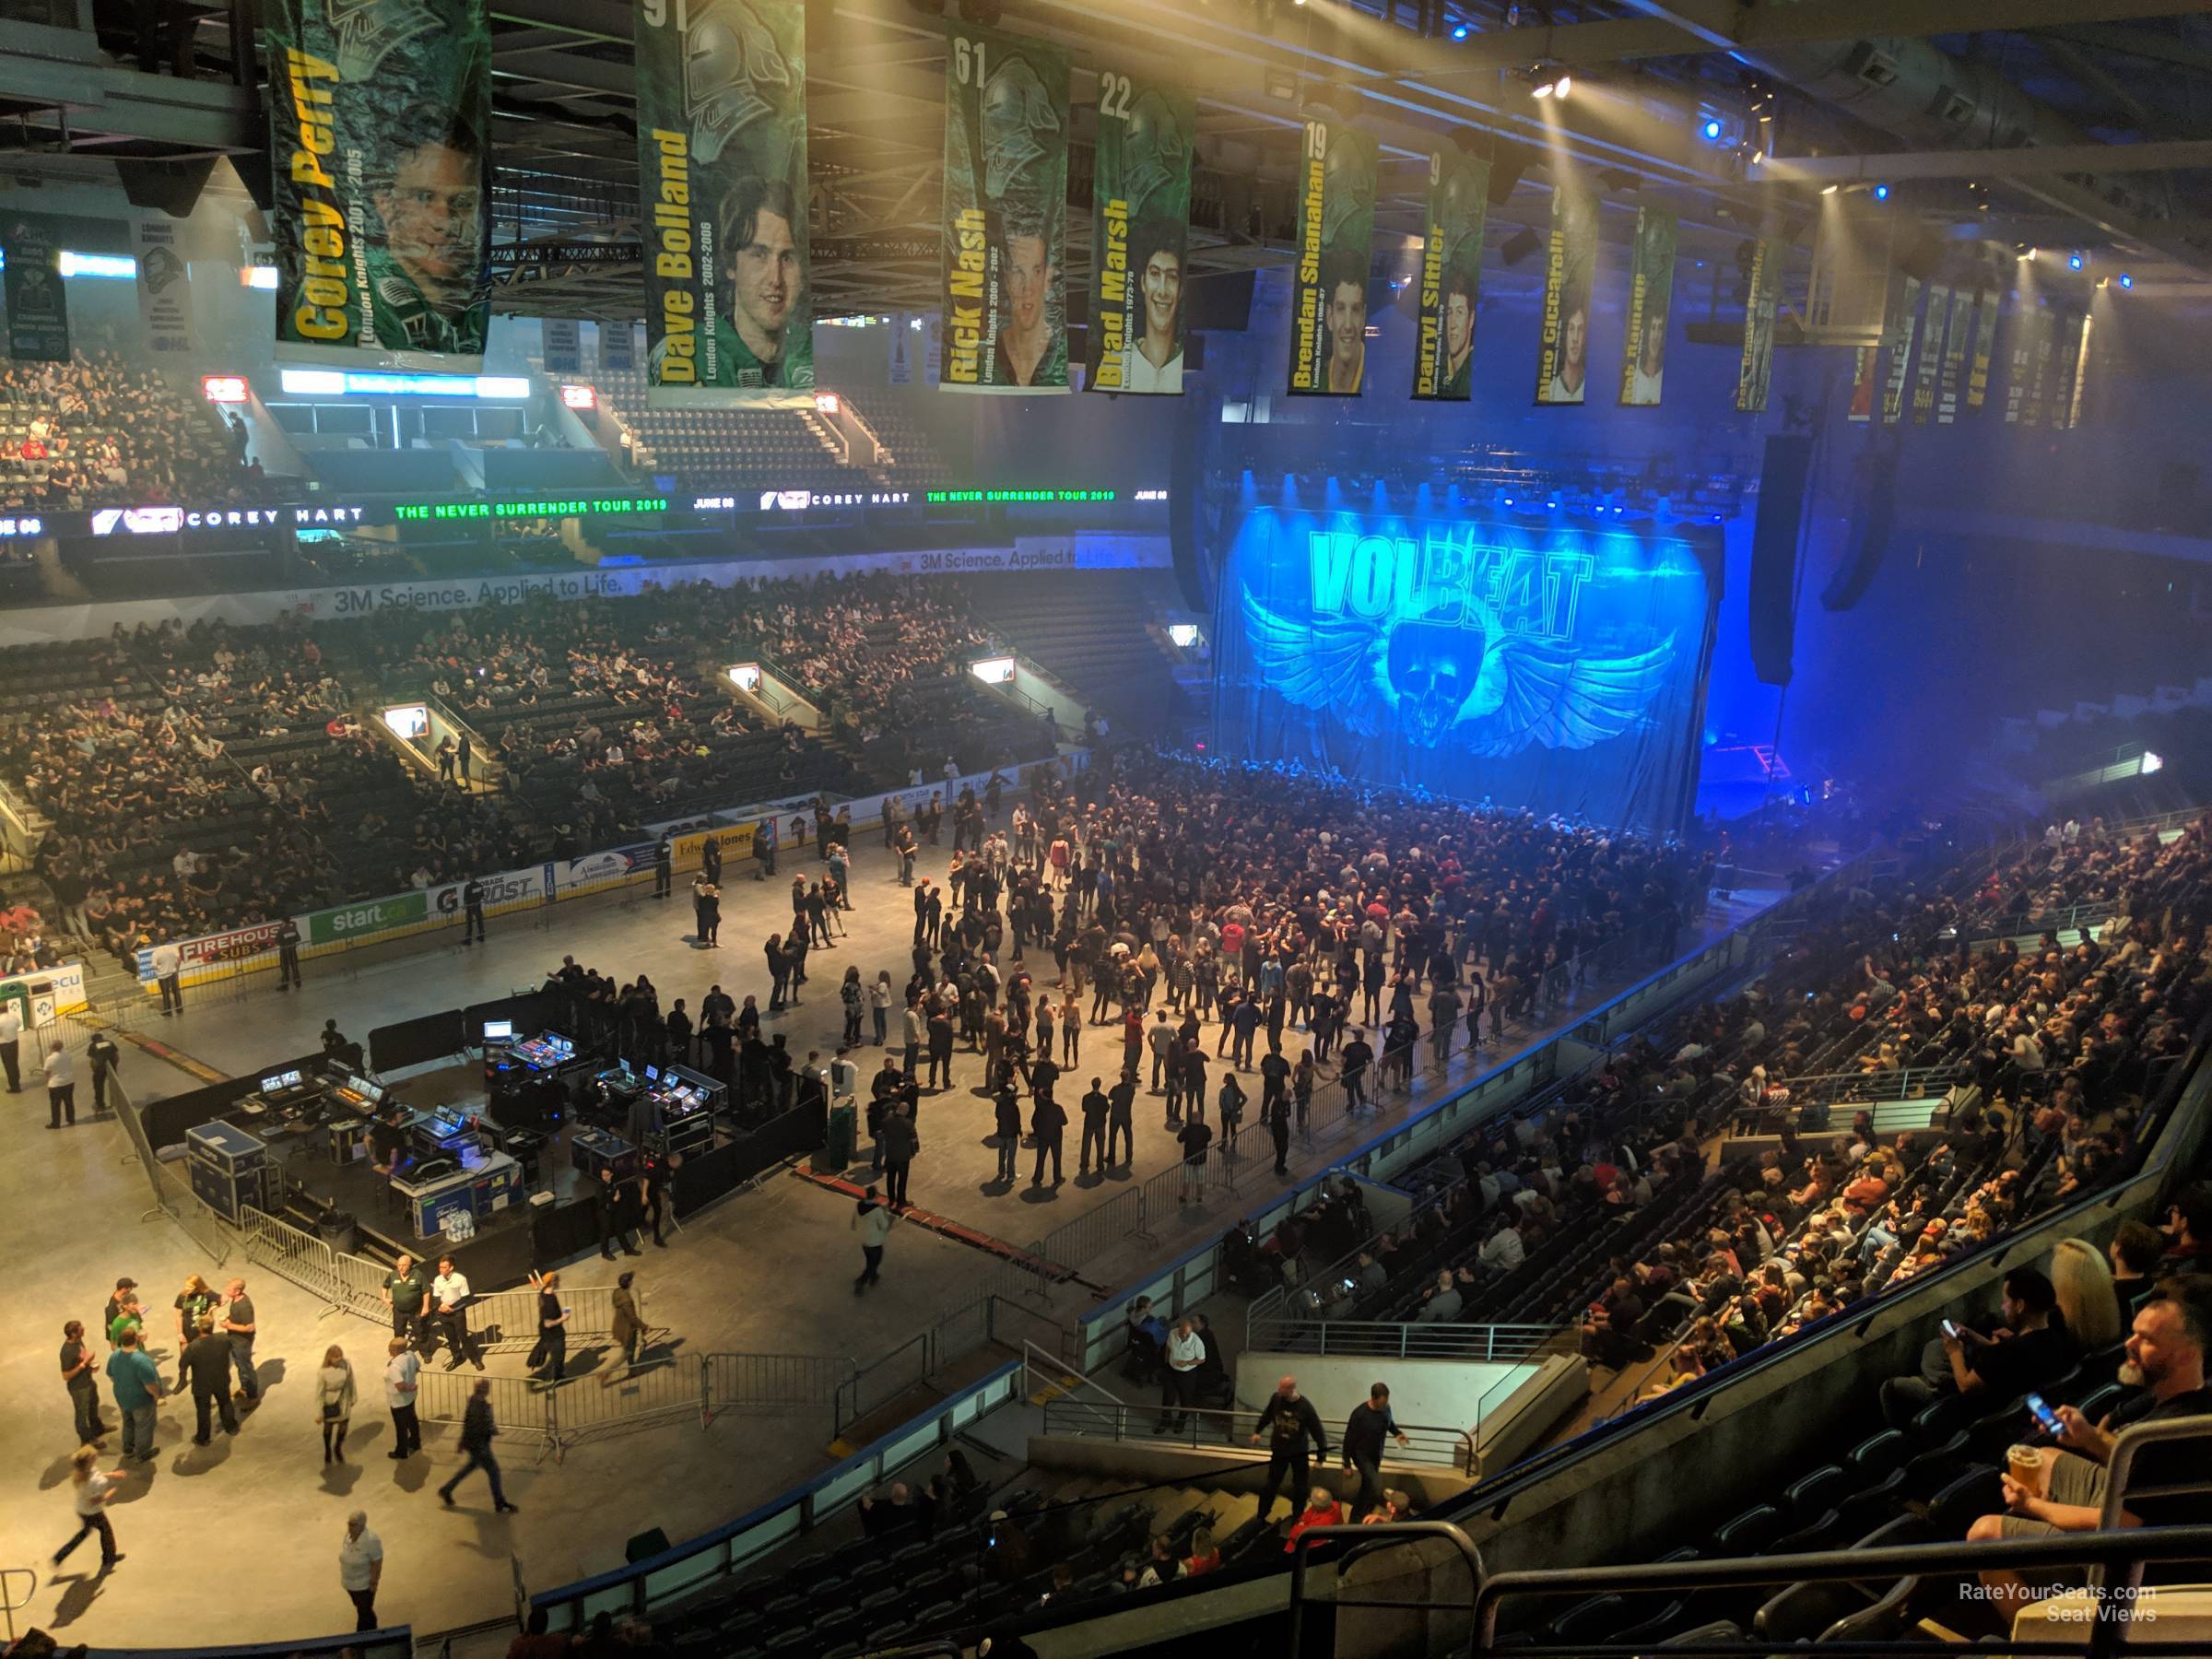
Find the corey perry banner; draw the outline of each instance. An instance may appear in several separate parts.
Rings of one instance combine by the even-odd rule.
[[[190,293],[185,262],[175,247],[176,223],[165,218],[141,218],[134,222],[134,246],[137,269],[136,276],[141,323],[148,350],[158,354],[183,353],[193,348]]]
[[[267,14],[275,201],[270,217],[280,270],[276,337],[284,353],[355,364],[471,370],[481,364],[489,318],[488,218],[489,40],[483,0],[274,0]]]
[[[1185,312],[1183,298],[1196,108],[1194,96],[1107,69],[1100,74],[1095,152],[1088,391],[1178,394],[1182,390]]]
[[[803,0],[639,0],[635,26],[638,124],[647,279],[648,404],[661,408],[697,408],[747,402],[810,405],[815,378],[811,335],[809,208],[805,96],[805,11]]]
[[[1431,154],[1413,396],[1423,400],[1468,401],[1471,397],[1472,347],[1486,220],[1490,168],[1488,162],[1465,157],[1454,149]]]
[[[948,25],[942,237],[946,343],[940,385],[950,392],[1064,393],[1069,386],[1065,300],[1067,146],[1070,121],[1067,59],[1063,52],[1045,43],[962,23]]]
[[[1678,219],[1672,212],[1647,206],[1639,209],[1618,399],[1622,406],[1657,406],[1661,401],[1673,278],[1678,239]]]
[[[1303,130],[1295,264],[1292,272],[1288,391],[1293,394],[1359,395],[1363,390],[1366,346],[1367,283],[1371,248],[1377,168],[1377,140],[1331,114],[1307,120]]]
[[[45,216],[10,212],[0,222],[0,248],[6,255],[5,295],[9,356],[18,360],[68,361],[71,352],[64,282],[60,273],[61,234],[56,221]]]
[[[1587,398],[1590,310],[1599,238],[1595,199],[1562,183],[1553,193],[1535,400],[1537,405],[1582,405]]]
[[[1756,241],[1747,280],[1747,301],[1735,403],[1738,413],[1762,413],[1767,407],[1771,373],[1782,261],[1785,244],[1763,237]]]

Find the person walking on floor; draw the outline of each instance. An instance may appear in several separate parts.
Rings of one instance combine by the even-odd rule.
[[[648,1333],[648,1327],[641,1313],[634,1288],[635,1274],[629,1270],[619,1275],[612,1299],[613,1311],[611,1335],[614,1345],[623,1353],[626,1370],[634,1370],[640,1360]],[[602,1380],[603,1386],[611,1385],[616,1379],[611,1372]]]
[[[568,1312],[559,1300],[558,1272],[549,1272],[536,1278],[538,1334],[536,1343],[525,1362],[534,1372],[542,1363],[547,1370],[544,1381],[556,1385],[563,1381]]]
[[[1270,1459],[1256,1517],[1265,1522],[1287,1475],[1290,1482],[1291,1512],[1294,1518],[1303,1510],[1312,1486],[1308,1441],[1324,1460],[1330,1450],[1321,1420],[1311,1403],[1299,1393],[1294,1376],[1285,1374],[1262,1410],[1250,1443],[1256,1446],[1265,1438],[1270,1446]]]
[[[464,945],[470,945],[486,940],[485,888],[480,877],[473,874],[468,877],[463,890],[464,914]]]
[[[50,1102],[50,1129],[60,1129],[65,1120],[73,1126],[75,1122],[75,1094],[76,1076],[74,1061],[58,1039],[50,1043],[43,1065],[43,1073]]]
[[[1017,1178],[1017,1166],[1021,1137],[1021,1122],[1016,1089],[1012,1078],[1002,1079],[994,1099],[994,1138],[997,1154],[996,1181],[1006,1182],[1009,1189]]]
[[[300,964],[300,935],[294,918],[288,916],[280,920],[276,937],[278,957],[279,979],[277,989],[281,992],[303,985]]]
[[[182,1011],[181,981],[182,951],[174,943],[164,942],[152,947],[149,964],[159,989],[161,999],[161,1014],[165,1018]],[[11,1092],[15,1088],[14,1066],[9,1065]],[[6,1013],[0,1013],[0,1031],[5,1030]],[[6,1058],[8,1051],[0,1049],[0,1058]]]
[[[653,851],[655,882],[654,896],[658,900],[669,898],[673,883],[673,844],[669,835],[665,831],[657,839]]]
[[[353,1369],[338,1345],[328,1347],[315,1379],[312,1394],[323,1432],[324,1464],[344,1464],[343,1446],[358,1395]]]
[[[912,1162],[919,1149],[919,1135],[910,1114],[902,1104],[891,1112],[885,1122],[882,1135],[887,1203],[891,1208],[904,1209],[908,1205],[907,1189]]]
[[[847,1048],[860,1045],[867,994],[857,965],[848,965],[840,985],[840,998],[843,1019],[841,1041]]]
[[[465,1311],[471,1293],[468,1281],[451,1256],[440,1257],[437,1275],[431,1280],[430,1298],[436,1328],[449,1348],[448,1371],[456,1369],[467,1358],[480,1372],[485,1369],[480,1353],[472,1348]]]
[[[519,1507],[505,1500],[500,1471],[491,1448],[498,1432],[490,1403],[490,1381],[479,1378],[465,1407],[459,1444],[468,1456],[462,1469],[437,1489],[442,1504],[453,1508],[454,1488],[473,1471],[481,1468],[488,1476],[497,1512],[514,1512]]]
[[[339,1551],[340,1583],[356,1608],[356,1632],[372,1631],[380,1626],[373,1605],[382,1571],[383,1552],[380,1538],[366,1527],[366,1512],[358,1509],[349,1514]]]
[[[112,1430],[102,1421],[96,1380],[93,1375],[96,1361],[87,1343],[82,1321],[67,1321],[59,1355],[61,1373],[71,1398],[76,1436],[81,1445],[96,1442]]]
[[[860,1233],[864,1257],[864,1269],[853,1280],[853,1291],[856,1296],[878,1282],[885,1244],[895,1219],[893,1209],[878,1200],[877,1187],[870,1185],[858,1204],[848,1228]]]
[[[255,1310],[242,1278],[233,1277],[227,1287],[221,1328],[229,1339],[237,1384],[234,1397],[239,1401],[257,1402],[261,1394],[253,1351],[257,1332]]]
[[[141,1329],[133,1324],[121,1329],[115,1351],[110,1355],[105,1367],[122,1425],[122,1457],[144,1462],[155,1455],[156,1404],[165,1391],[156,1362],[143,1350]]]
[[[1101,1078],[1093,1077],[1089,1088],[1079,1102],[1082,1124],[1078,1163],[1078,1175],[1088,1172],[1095,1153],[1098,1169],[1102,1172],[1108,1168],[1108,1121],[1112,1101],[1101,1087]]]
[[[88,1045],[87,1055],[93,1092],[93,1105],[95,1116],[106,1115],[109,1089],[118,1074],[121,1050],[104,1030],[95,1032]]]
[[[394,1432],[394,1449],[386,1454],[389,1460],[402,1461],[418,1453],[422,1442],[417,1408],[421,1359],[405,1337],[394,1336],[387,1345],[388,1359],[382,1374]]]
[[[1066,1114],[1053,1099],[1049,1090],[1033,1095],[1031,1124],[1036,1159],[1030,1187],[1041,1186],[1048,1152],[1053,1165],[1053,1184],[1055,1188],[1063,1182],[1063,1146]]]
[[[0,1065],[5,1067],[7,1093],[20,1092],[20,1060],[19,1044],[24,1027],[20,1013],[12,1002],[0,1004]]]
[[[1386,1440],[1394,1440],[1402,1449],[1410,1443],[1396,1424],[1389,1407],[1390,1389],[1379,1381],[1371,1385],[1368,1401],[1350,1412],[1341,1440],[1343,1468],[1359,1472],[1360,1485],[1347,1519],[1355,1524],[1382,1502],[1383,1490],[1379,1467]]]
[[[106,1571],[125,1559],[116,1547],[115,1536],[104,1509],[125,1473],[121,1468],[106,1472],[98,1470],[99,1448],[88,1444],[80,1446],[70,1459],[73,1503],[77,1530],[52,1557],[52,1566],[57,1569],[87,1536],[97,1532],[101,1541],[101,1571]]]
[[[239,1422],[231,1398],[231,1345],[228,1335],[217,1331],[212,1313],[201,1314],[195,1337],[184,1347],[180,1361],[182,1378],[189,1386],[195,1412],[194,1445],[205,1447],[211,1443],[211,1413],[218,1418],[225,1433],[235,1435],[239,1430]]]

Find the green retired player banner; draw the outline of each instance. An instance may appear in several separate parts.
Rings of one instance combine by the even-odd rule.
[[[1912,425],[1926,426],[1935,408],[1940,361],[1946,344],[1946,329],[1952,290],[1945,284],[1931,284],[1926,300],[1926,330],[1916,371],[1912,399]]]
[[[60,225],[46,216],[9,212],[0,222],[0,250],[6,253],[5,299],[9,356],[19,360],[67,361],[71,355],[65,296],[60,268],[62,237]]]
[[[1953,290],[1944,338],[1944,347],[1936,407],[1936,424],[1947,426],[1955,422],[1962,377],[1974,294],[1963,287]]]
[[[1467,401],[1471,398],[1472,347],[1488,205],[1490,163],[1450,151],[1431,154],[1413,394],[1418,400]]]
[[[1087,390],[1178,394],[1182,389],[1185,312],[1183,295],[1196,107],[1194,96],[1109,70],[1100,73],[1092,233],[1094,249]]]
[[[1900,307],[1885,332],[1884,346],[1889,355],[1884,378],[1881,400],[1881,418],[1884,425],[1897,424],[1902,416],[1909,366],[1916,335],[1921,291],[1921,279],[1908,275],[1903,280]]]
[[[948,23],[942,240],[945,347],[940,384],[944,390],[978,393],[1064,393],[1069,384],[1065,296],[1067,148],[1070,122],[1067,59],[1056,46],[963,23]]]
[[[1747,312],[1735,406],[1738,413],[1763,413],[1767,406],[1771,382],[1782,263],[1785,243],[1763,238],[1756,241],[1747,282]]]
[[[488,325],[489,45],[485,0],[273,0],[268,18],[274,204],[270,218],[277,255],[276,340],[284,355],[355,364],[452,369],[480,367]]]
[[[1986,401],[1997,322],[1999,296],[1988,288],[1978,287],[1976,291],[1977,317],[1971,363],[1967,387],[1966,406],[1970,409],[1981,409]]]
[[[1295,265],[1292,269],[1288,393],[1302,395],[1358,395],[1363,391],[1367,322],[1367,282],[1371,251],[1377,171],[1377,140],[1326,111],[1307,119],[1301,147]]]
[[[763,403],[810,406],[815,379],[811,330],[809,207],[805,97],[805,13],[802,0],[640,0],[634,27],[646,287],[647,405],[661,408],[695,408]]]
[[[1640,208],[1636,230],[1618,401],[1624,406],[1653,407],[1661,403],[1672,286],[1678,240],[1678,218],[1670,212],[1647,206]]]
[[[1537,405],[1582,405],[1587,397],[1590,306],[1599,241],[1596,198],[1562,185],[1553,192],[1535,400]]]

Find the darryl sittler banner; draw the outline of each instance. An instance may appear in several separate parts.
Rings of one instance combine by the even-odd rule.
[[[1067,58],[1060,50],[1039,41],[963,23],[949,23],[947,32],[942,229],[945,346],[940,388],[967,393],[1065,393],[1069,385],[1065,305],[1061,278],[1065,266],[1067,145],[1070,121]]]
[[[1324,110],[1310,116],[1303,126],[1295,262],[1292,276],[1288,393],[1300,395],[1359,395],[1364,389],[1368,277],[1371,251],[1377,171],[1377,139]]]
[[[815,380],[810,305],[810,229],[805,96],[805,12],[803,0],[641,0],[634,13],[639,144],[647,262],[647,402],[653,408],[694,408],[762,403],[810,406]]]
[[[341,7],[321,0],[274,0],[267,12],[275,202],[270,217],[279,271],[276,336],[281,354],[356,365],[472,369],[481,366],[489,320],[488,214],[489,38],[484,0],[356,0]]]
[[[1088,391],[1147,394],[1182,393],[1187,310],[1183,301],[1196,105],[1194,95],[1108,69],[1100,73],[1093,212],[1093,283],[1090,300]]]
[[[1422,265],[1413,395],[1416,400],[1466,401],[1471,398],[1473,331],[1479,288],[1479,270],[1486,226],[1490,169],[1488,161],[1468,158],[1454,150],[1431,153]]]

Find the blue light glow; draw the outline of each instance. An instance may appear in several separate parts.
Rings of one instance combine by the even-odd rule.
[[[1467,39],[1470,31],[1469,27],[1465,22],[1454,24],[1451,31],[1451,38],[1454,41],[1464,41]]]
[[[1889,197],[1890,188],[1887,183],[1877,183],[1874,188],[1872,194],[1876,201],[1885,201]]]
[[[1701,132],[1706,141],[1717,141],[1723,136],[1724,129],[1722,122],[1716,118],[1708,118],[1702,124]]]

